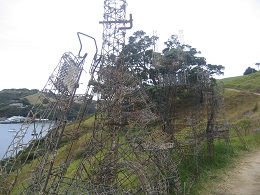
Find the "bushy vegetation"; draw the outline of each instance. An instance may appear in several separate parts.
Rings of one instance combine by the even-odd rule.
[[[211,190],[214,190],[215,184],[222,181],[225,172],[234,166],[238,159],[240,159],[244,154],[259,148],[260,146],[260,134],[259,133],[255,134],[248,135],[243,137],[248,147],[246,147],[242,144],[238,137],[231,138],[229,145],[227,145],[221,141],[215,143],[215,160],[212,162],[205,161],[200,164],[200,174],[190,191],[190,194],[198,195],[203,194],[211,194]]]
[[[1,91],[0,92],[0,117],[10,117],[15,115],[26,116],[32,107],[32,105],[28,100],[26,97],[30,95],[37,94],[39,90],[35,89],[30,90],[25,88],[23,89],[5,89]],[[21,106],[10,106],[13,104],[19,104],[19,103],[23,105]]]
[[[253,68],[249,67],[248,67],[243,74],[244,75],[252,74],[253,73],[257,72],[257,70]]]
[[[35,89],[30,90],[28,89],[5,89],[1,91],[0,92],[0,117],[5,117],[7,118],[13,116],[22,116],[26,117],[36,102],[39,96],[39,91]],[[79,110],[80,106],[80,104],[76,102],[73,102],[71,110],[68,116],[68,120],[71,120],[76,119],[78,110]],[[90,106],[89,104],[88,114],[93,114],[95,111],[95,102],[93,102]],[[43,110],[48,106],[49,100],[45,98],[42,103],[41,109]],[[21,106],[17,105],[21,103]]]
[[[223,75],[224,66],[221,65],[207,64],[205,57],[198,57],[198,54],[202,53],[190,45],[186,44],[181,44],[179,40],[177,35],[171,35],[169,39],[164,42],[165,47],[162,51],[162,53],[157,53],[152,50],[152,47],[159,38],[160,37],[154,36],[148,36],[145,32],[140,30],[133,33],[133,35],[129,37],[128,42],[123,49],[122,54],[125,63],[129,64],[138,77],[141,78],[144,85],[155,86],[160,82],[159,75],[170,74],[174,74],[178,75],[185,73],[190,84],[195,84],[198,80],[198,74],[202,72],[207,72],[209,77],[213,78],[213,75]]]

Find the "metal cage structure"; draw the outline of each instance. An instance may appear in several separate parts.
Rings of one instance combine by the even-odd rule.
[[[226,137],[228,130],[224,126],[220,132],[216,129],[218,113],[222,96],[214,93],[210,85],[209,74],[205,71],[197,74],[197,84],[190,83],[187,72],[178,70],[174,64],[170,64],[166,72],[158,74],[158,86],[155,86],[162,96],[158,98],[158,102],[152,102],[141,80],[135,73],[132,66],[124,61],[123,49],[125,45],[126,30],[131,29],[133,25],[133,19],[131,13],[127,21],[126,16],[127,0],[104,0],[104,18],[100,23],[103,27],[101,55],[97,55],[97,48],[89,71],[90,77],[86,91],[79,99],[76,93],[86,57],[80,55],[82,46],[80,36],[84,35],[96,42],[94,38],[82,33],[78,33],[81,48],[77,57],[69,52],[63,54],[60,61],[41,92],[35,105],[28,114],[28,120],[24,122],[14,138],[1,162],[0,168],[0,192],[4,194],[114,194],[144,194],[148,195],[179,194],[183,193],[178,167],[181,162],[191,156],[195,159],[197,170],[198,164],[198,158],[205,142],[208,142],[210,155],[214,154],[213,141],[224,132]],[[86,109],[95,97],[96,109],[92,131],[87,132],[83,124],[86,117]],[[178,92],[188,90],[194,92],[191,101],[186,103],[190,107],[186,111],[179,107],[180,98]],[[82,158],[75,160],[77,145],[81,132],[87,133],[84,151]],[[78,111],[76,120],[68,127],[68,117],[71,111],[73,103],[76,99],[82,103]],[[155,68],[160,68],[163,61],[163,56],[157,53],[153,60]],[[26,133],[32,134],[32,138],[28,142],[24,140]],[[28,132],[31,125],[35,126],[32,132]],[[62,145],[63,140],[67,140],[66,147]],[[64,158],[58,158],[62,154]],[[41,124],[41,128],[36,127]]]

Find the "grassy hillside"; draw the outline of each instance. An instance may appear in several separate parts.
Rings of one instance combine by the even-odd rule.
[[[222,82],[226,88],[230,88],[243,90],[248,91],[248,90],[252,92],[260,93],[260,71],[257,72],[252,74],[251,74],[243,76],[233,77],[222,79],[218,81],[221,82]]]
[[[30,103],[31,104],[33,104],[34,105],[39,97],[40,95],[40,93],[34,93],[36,94],[31,94],[25,97]]]
[[[43,100],[43,102],[39,101],[39,96],[41,96],[41,93],[36,89],[31,90],[24,88],[22,89],[5,89],[1,91],[0,92],[0,118],[8,118],[12,116],[22,116],[26,117],[29,112],[35,104],[39,104],[43,103],[43,105],[41,109],[45,109],[47,107],[48,103],[52,101],[52,99],[45,99]],[[77,115],[77,111],[79,110],[80,104],[76,102],[73,102],[71,112],[68,117],[69,120],[75,119]],[[87,114],[91,114],[95,112],[95,103],[93,103],[90,107]]]
[[[225,89],[225,110],[226,118],[229,123],[244,123],[241,121],[250,121],[252,128],[254,125],[256,129],[260,121],[260,114],[259,110],[260,100],[260,95],[257,93],[260,93],[260,71],[255,73],[243,76],[234,77],[218,80],[218,83],[222,83]]]
[[[259,114],[260,96],[253,93],[241,91],[236,91],[228,89],[225,89],[225,109],[226,117],[229,121],[230,122],[235,122],[243,118],[251,118],[255,120],[259,119]]]
[[[260,134],[256,132],[260,131],[260,113],[259,109],[260,101],[260,96],[254,93],[260,92],[260,72],[258,72],[253,74],[239,77],[228,78],[219,80],[218,83],[223,83],[225,100],[225,116],[228,123],[236,124],[247,143],[249,149],[260,146]],[[179,165],[182,185],[185,192],[192,194],[208,194],[209,191],[204,191],[207,182],[212,180],[217,181],[218,177],[218,173],[217,170],[224,169],[230,166],[239,155],[241,151],[246,151],[245,147],[234,133],[234,130],[228,146],[228,147],[224,141],[219,139],[215,143],[215,157],[214,162],[209,162],[204,155],[204,151],[201,152],[201,158],[197,167],[198,175],[195,176],[194,184],[191,189],[185,189],[186,184],[190,182],[191,172],[195,170],[190,170],[190,164],[193,163],[193,157],[187,158],[185,162]],[[74,130],[75,124],[68,125],[65,131],[65,135],[62,140],[60,147],[57,153],[57,164],[65,158],[70,147],[73,149],[72,162],[69,166],[65,176],[70,177],[75,173],[76,168],[84,154],[87,146],[86,144],[91,136],[94,124],[94,117],[89,117],[84,123],[82,127],[77,132],[73,132]],[[28,170],[30,165],[28,163],[24,168],[22,173],[17,181],[21,181],[30,176],[30,175],[25,176],[26,171]],[[35,99],[35,94],[25,97],[32,103]],[[72,143],[71,139],[71,135],[74,135],[74,139]],[[152,127],[153,131],[155,131],[156,127]],[[35,164],[34,160],[31,164]]]
[[[5,89],[1,91],[0,92],[0,117],[9,117],[17,115],[23,116],[27,116],[28,113],[31,108],[32,108],[33,102],[27,99],[27,97],[34,96],[38,93],[38,90],[36,89],[31,90],[23,88],[24,89]]]
[[[225,107],[225,118],[229,124],[235,124],[247,146],[247,148],[243,147],[240,140],[231,130],[229,147],[229,151],[225,150],[221,142],[215,142],[215,158],[214,163],[203,165],[203,170],[191,190],[192,194],[216,194],[212,192],[216,189],[216,184],[222,180],[225,172],[232,168],[239,159],[244,156],[244,154],[259,148],[260,146],[260,112],[259,108],[260,102],[260,95],[255,93],[260,93],[260,71],[252,74],[243,76],[222,79],[217,82],[222,83],[224,87]]]

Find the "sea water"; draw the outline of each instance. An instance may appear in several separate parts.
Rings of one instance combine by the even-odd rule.
[[[10,124],[0,124],[0,160],[2,159],[4,155],[15,136],[17,132],[21,129],[22,125],[22,123],[14,123]],[[37,125],[33,124],[29,125],[27,129],[27,134],[26,132],[25,136],[23,140],[25,144],[35,137],[33,134],[33,132],[38,132],[43,129],[42,128],[43,125],[46,126],[46,130],[48,126],[48,123],[37,123]],[[42,136],[43,136],[48,132],[44,131],[42,132]]]

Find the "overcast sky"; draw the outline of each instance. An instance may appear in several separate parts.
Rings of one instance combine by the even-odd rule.
[[[61,56],[64,52],[71,51],[76,55],[79,49],[79,44],[76,33],[79,31],[91,35],[97,39],[99,49],[101,48],[102,26],[98,22],[102,20],[103,12],[103,0],[0,0],[0,90],[8,88],[19,88],[42,89],[47,81],[52,72],[57,65]],[[150,37],[155,30],[159,36],[158,49],[159,53],[164,48],[163,44],[173,33],[178,35],[179,30],[183,30],[185,43],[191,45],[202,52],[202,56],[206,58],[208,63],[217,64],[225,66],[225,77],[241,76],[246,68],[250,66],[256,68],[254,64],[260,61],[260,0],[162,0],[158,1],[152,0],[127,0],[128,4],[127,11],[127,18],[130,13],[133,13],[134,24],[133,29],[127,31],[127,36],[138,30],[144,30]],[[94,45],[89,41],[84,44],[84,51],[90,53],[94,51]],[[85,68],[87,71],[90,63],[86,63]]]

